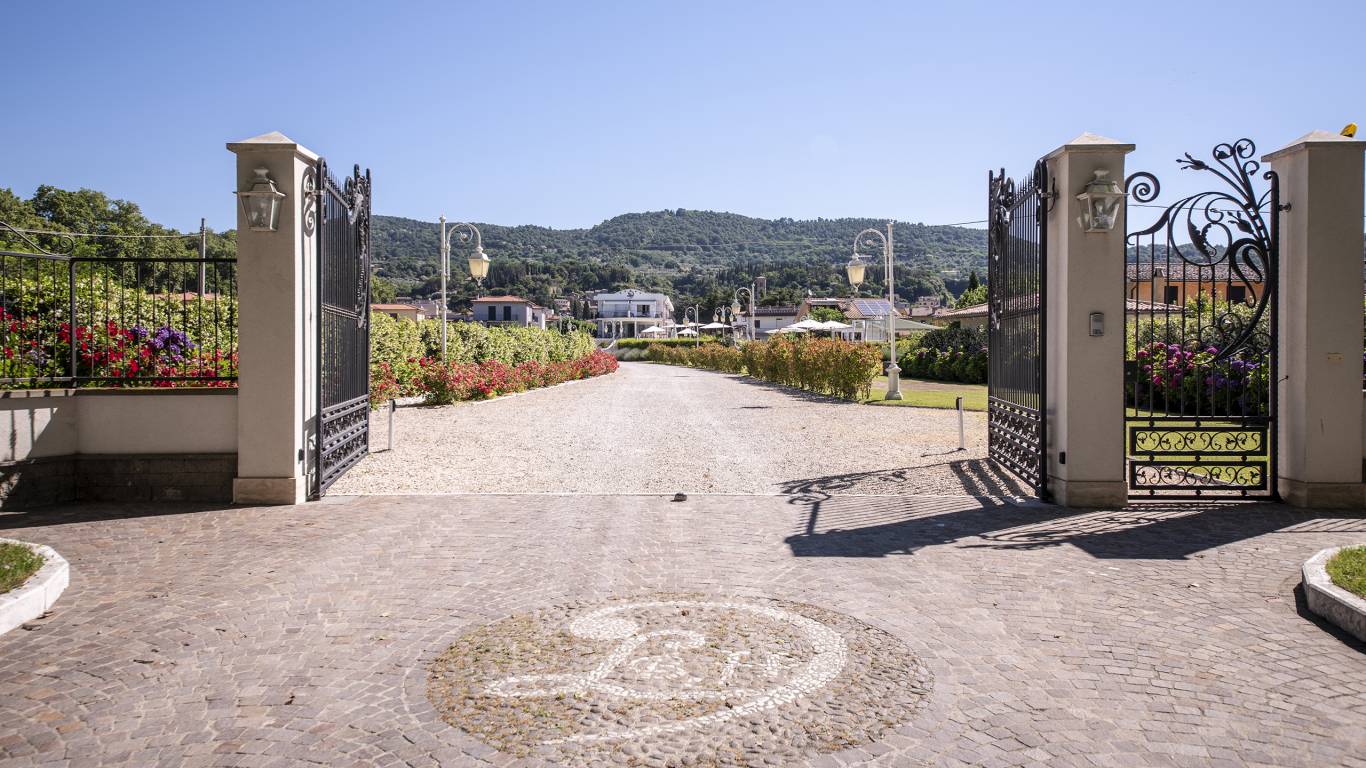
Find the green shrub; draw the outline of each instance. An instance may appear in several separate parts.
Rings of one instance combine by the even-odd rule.
[[[447,362],[454,365],[479,364],[493,362],[515,367],[529,363],[550,364],[583,359],[598,349],[591,336],[581,331],[562,333],[554,329],[508,326],[490,327],[475,323],[450,323],[447,328]],[[394,396],[406,396],[420,393],[419,372],[423,359],[440,359],[441,351],[440,320],[419,323],[378,313],[371,313],[371,399],[374,406]]]
[[[648,349],[651,345],[674,346],[699,346],[712,343],[722,343],[716,336],[704,335],[699,338],[671,338],[661,339],[629,338],[617,339],[617,345],[618,349]]]
[[[738,348],[707,343],[699,347],[660,344],[649,346],[649,359],[658,362],[702,368],[730,373],[746,373],[753,378],[847,399],[859,399],[868,397],[873,379],[880,371],[880,354],[877,346],[820,338],[798,338],[750,342]]]

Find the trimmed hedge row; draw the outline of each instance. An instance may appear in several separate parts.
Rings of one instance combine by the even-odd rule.
[[[695,348],[658,345],[649,347],[649,360],[732,373],[746,373],[753,378],[847,399],[863,399],[869,396],[873,380],[881,369],[881,356],[876,346],[819,338],[782,339],[748,342],[737,349],[716,344],[707,344]]]
[[[648,349],[651,345],[672,346],[696,346],[718,342],[717,336],[703,335],[700,339],[690,338],[673,338],[659,339],[637,338],[623,338],[617,340],[617,348],[622,349]]]
[[[490,363],[516,368],[532,363],[543,365],[584,360],[598,350],[591,336],[583,332],[562,333],[556,330],[530,327],[490,327],[475,323],[450,323],[447,329],[447,363],[451,365],[479,365]],[[371,313],[371,404],[375,406],[394,397],[428,394],[421,384],[422,361],[439,359],[441,349],[439,320],[418,323],[378,313]]]
[[[972,384],[987,384],[988,366],[988,353],[985,347],[974,350],[952,349],[945,352],[934,348],[917,349],[902,356],[897,363],[905,377]]]

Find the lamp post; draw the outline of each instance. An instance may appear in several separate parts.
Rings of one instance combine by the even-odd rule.
[[[694,305],[685,309],[684,321],[686,328],[690,315],[693,323],[699,327],[695,328],[688,327],[689,330],[693,330],[695,334],[695,346],[700,346],[700,310],[700,305]]]
[[[733,315],[737,316],[742,312],[740,300],[741,294],[745,294],[748,300],[747,325],[747,340],[754,340],[755,334],[754,325],[753,327],[755,304],[754,302],[755,290],[753,283],[751,286],[738,288],[734,293],[734,302],[731,308]]]
[[[862,231],[855,236],[851,261],[846,266],[847,275],[856,292],[863,280],[867,263],[859,253],[859,246],[865,236],[875,235],[881,239],[883,245],[885,276],[887,286],[889,306],[887,321],[888,355],[886,400],[901,400],[899,376],[900,369],[896,361],[896,346],[895,323],[896,314],[893,263],[893,222],[888,221],[886,225],[886,233],[874,228],[869,228]]]
[[[440,227],[440,242],[441,264],[440,284],[441,304],[441,357],[444,363],[447,353],[447,283],[450,272],[450,236],[458,232],[462,242],[474,239],[475,250],[468,260],[469,270],[477,285],[481,287],[488,273],[490,260],[482,249],[482,241],[480,232],[473,224],[463,223],[452,224],[449,229],[444,214],[439,217]]]

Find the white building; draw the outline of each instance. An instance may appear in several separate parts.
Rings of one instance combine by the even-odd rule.
[[[595,296],[597,333],[598,338],[634,338],[642,336],[642,331],[652,326],[663,326],[674,319],[674,307],[670,298],[663,294],[632,290],[599,293]]]
[[[515,296],[486,296],[475,299],[472,303],[473,321],[488,325],[515,325],[537,327],[542,329],[546,328],[547,310],[528,300]]]
[[[757,339],[764,339],[775,331],[793,324],[802,318],[801,308],[796,306],[756,306],[754,313],[754,328]]]

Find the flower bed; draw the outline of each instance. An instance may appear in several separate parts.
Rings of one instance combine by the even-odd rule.
[[[746,373],[753,378],[847,399],[868,398],[873,378],[879,373],[881,354],[877,346],[818,338],[800,338],[749,342],[737,349],[715,344],[692,347],[653,345],[649,348],[649,360],[731,373]]]
[[[1131,406],[1143,408],[1150,405],[1174,413],[1246,416],[1264,415],[1268,412],[1269,376],[1268,358],[1260,350],[1250,347],[1238,356],[1215,361],[1220,352],[1217,347],[1200,345],[1192,341],[1182,344],[1153,341],[1135,351],[1137,375],[1126,376],[1126,392]]]
[[[18,381],[7,386],[27,387],[43,381],[78,376],[102,386],[233,386],[237,370],[237,352],[233,349],[222,349],[193,340],[187,332],[167,323],[157,326],[136,324],[125,326],[111,320],[93,324],[47,323],[34,316],[19,317],[0,308],[0,377]],[[71,369],[73,344],[75,348],[75,370]]]

